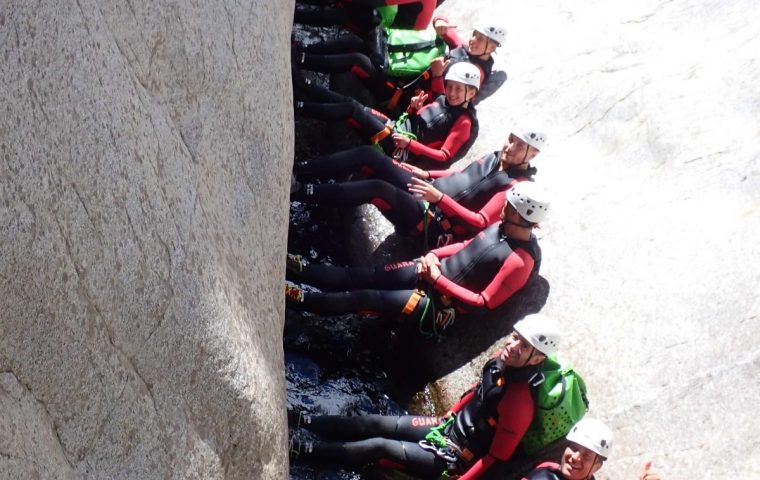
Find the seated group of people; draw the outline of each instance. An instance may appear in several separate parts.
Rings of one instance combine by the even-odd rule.
[[[547,217],[551,204],[548,192],[534,180],[537,169],[530,163],[546,145],[546,131],[533,125],[512,127],[500,149],[487,154],[462,169],[447,169],[448,164],[465,151],[479,128],[474,100],[492,72],[494,51],[505,42],[505,30],[497,25],[476,26],[468,42],[462,42],[446,18],[433,16],[441,0],[297,0],[295,21],[312,25],[337,25],[350,33],[317,45],[296,46],[293,58],[295,115],[328,120],[344,120],[357,129],[367,145],[295,163],[290,199],[309,204],[345,207],[372,204],[394,225],[397,234],[419,238],[422,249],[417,258],[369,267],[345,266],[311,263],[302,256],[288,253],[286,291],[287,306],[325,315],[359,313],[401,318],[440,333],[461,317],[490,314],[526,285],[541,267],[541,251],[533,231]],[[316,416],[289,411],[289,426],[309,429],[324,441],[301,443],[295,437],[290,449],[293,459],[359,465],[376,462],[421,478],[478,478],[513,456],[535,415],[534,389],[542,382],[541,366],[546,358],[557,353],[561,335],[554,321],[536,313],[517,322],[503,349],[485,364],[481,378],[443,417],[397,416]],[[559,463],[545,462],[537,465],[525,479],[589,479],[602,465],[612,448],[612,432],[598,420],[583,419],[566,434],[569,444]],[[370,106],[317,84],[301,75],[301,69],[328,73],[353,72],[374,96],[376,103]],[[362,175],[360,180],[322,183],[318,180],[341,178],[353,173]],[[431,427],[441,435],[441,443],[430,442]],[[660,477],[646,468],[641,478],[655,480]],[[419,163],[437,163],[441,168],[423,169]]]

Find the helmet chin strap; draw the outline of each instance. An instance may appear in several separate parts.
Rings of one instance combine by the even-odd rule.
[[[529,153],[530,148],[529,146],[526,150],[525,155],[524,153],[523,161],[519,163],[513,165],[509,165],[509,164],[506,166],[513,166],[517,167],[529,164],[530,160],[527,157]]]
[[[523,364],[519,367],[517,368],[523,368],[523,367],[527,366],[530,361],[534,356],[536,352],[536,351],[535,347],[531,346],[531,352],[530,354]]]
[[[529,145],[526,149],[523,160],[519,165],[523,165],[529,162],[529,161],[527,158],[530,149]]]
[[[450,105],[454,107],[458,107],[462,106],[470,100],[467,97],[467,86],[465,86],[465,89],[464,100],[458,104],[455,105],[450,102],[449,103]]]
[[[486,39],[486,41],[484,49],[482,53],[478,54],[472,54],[478,57],[480,57],[486,55],[488,50],[489,42],[491,41],[489,37],[485,37]]]
[[[503,218],[503,222],[508,224],[523,228],[530,229],[534,226],[530,224],[527,225],[523,223],[520,223],[514,222],[505,218],[504,220]]]
[[[594,459],[589,467],[588,472],[583,478],[583,480],[590,480],[593,476],[591,472],[599,457],[599,455],[595,453],[595,455]]]

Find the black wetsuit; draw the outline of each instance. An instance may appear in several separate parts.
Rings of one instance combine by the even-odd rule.
[[[416,271],[418,260],[367,267],[342,267],[323,264],[310,264],[305,266],[300,274],[300,280],[325,292],[304,291],[299,307],[315,313],[334,315],[360,312],[390,316],[402,313],[418,287],[429,290],[435,301],[454,308],[461,314],[489,311],[499,306],[523,286],[540,267],[540,251],[535,237],[525,241],[508,238],[502,233],[502,223],[492,225],[468,241],[432,250],[440,260],[441,275],[432,286],[418,278]],[[423,313],[429,297],[425,297],[407,315],[418,320]]]
[[[552,462],[545,462],[538,465],[521,479],[524,480],[565,480],[565,477],[561,474],[560,465]]]
[[[429,442],[424,449],[420,444],[433,427],[438,426],[442,419],[437,417],[415,416],[307,416],[300,425],[327,440],[313,443],[310,448],[299,448],[298,460],[350,464],[358,466],[375,462],[402,470],[408,473],[425,478],[435,478],[447,471],[477,478],[498,461],[505,461],[511,456],[533,417],[534,407],[528,382],[537,373],[537,366],[517,369],[504,368],[500,360],[491,358],[484,366],[480,381],[475,388],[466,393],[449,411],[456,417],[442,432],[462,453],[447,452],[450,456],[444,459]]]
[[[295,200],[316,204],[335,206],[355,206],[367,203],[375,205],[394,225],[398,233],[418,235],[425,232],[424,215],[426,203],[410,194],[407,187],[413,176],[395,161],[370,146],[361,146],[310,161],[297,163],[294,168],[296,174],[332,177],[357,172],[372,178],[348,182],[303,185],[291,196]],[[499,152],[493,152],[472,163],[459,172],[441,171],[431,171],[433,185],[445,195],[439,205],[431,205],[427,228],[428,248],[438,247],[470,236],[498,220],[504,201],[504,192],[517,181],[530,179],[537,171],[533,167],[523,170],[512,168],[500,171]]]
[[[444,94],[440,95],[431,103],[422,107],[414,113],[409,115],[405,121],[394,127],[395,131],[411,133],[416,137],[407,148],[412,160],[418,157],[442,163],[449,162],[478,135],[477,113],[471,101],[467,107],[449,105]],[[304,83],[297,86],[305,94],[317,102],[305,101],[296,102],[295,112],[303,116],[325,120],[344,120],[359,130],[360,134],[370,142],[389,125],[389,118],[383,114],[362,104],[354,99],[337,93],[324,87],[311,83]],[[378,142],[387,154],[391,154],[394,148],[391,136],[387,134]]]
[[[325,0],[298,0],[294,16],[294,23],[298,23],[316,26],[342,26],[358,33],[365,33],[380,23],[380,17],[374,8],[396,3],[385,0],[355,0],[343,6],[326,6],[335,2]],[[408,29],[424,29],[429,24],[433,14],[431,7],[441,5],[445,0],[420,0],[416,2],[397,5],[397,12],[389,28]],[[322,6],[318,9],[304,7],[298,3]]]

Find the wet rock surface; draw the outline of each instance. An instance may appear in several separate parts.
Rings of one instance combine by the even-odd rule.
[[[760,46],[752,21],[753,2],[650,1],[625,4],[602,2],[522,2],[447,0],[442,9],[463,32],[481,20],[500,19],[510,32],[494,68],[506,72],[507,81],[478,105],[481,133],[467,158],[498,148],[506,135],[505,127],[516,120],[546,126],[551,140],[536,162],[541,180],[555,193],[552,216],[538,233],[545,256],[540,281],[506,307],[503,318],[457,324],[442,343],[422,342],[410,349],[441,406],[450,405],[472,381],[486,357],[497,348],[512,322],[524,313],[540,309],[561,321],[566,334],[563,352],[588,382],[592,415],[608,421],[616,433],[615,453],[598,478],[634,478],[648,459],[668,478],[758,477],[756,421],[749,400],[760,396],[754,373],[758,364],[760,267],[758,240],[760,176],[756,140],[760,131],[760,69],[755,58]],[[396,247],[387,225],[369,207],[351,228],[352,256],[387,258]],[[394,398],[404,407],[411,396]]]

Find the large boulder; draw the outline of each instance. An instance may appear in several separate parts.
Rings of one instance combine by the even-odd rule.
[[[282,346],[284,249],[287,230],[287,182],[292,156],[292,117],[288,54],[293,2],[160,1],[76,1],[65,7],[54,1],[9,1],[0,6],[0,82],[4,91],[0,103],[0,318],[0,478],[285,478],[287,470]]]

